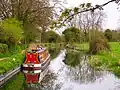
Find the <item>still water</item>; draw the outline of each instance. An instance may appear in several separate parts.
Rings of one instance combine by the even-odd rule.
[[[75,52],[71,51],[61,50],[60,52],[54,60],[52,60],[50,65],[48,71],[47,75],[44,77],[41,83],[33,84],[27,84],[25,81],[25,74],[21,73],[20,73],[13,78],[14,79],[10,81],[2,88],[0,89],[5,90],[120,90],[120,79],[119,79],[113,74],[109,72],[105,71],[97,71],[89,66],[89,64],[87,64],[87,61],[88,57],[84,54],[81,52]]]

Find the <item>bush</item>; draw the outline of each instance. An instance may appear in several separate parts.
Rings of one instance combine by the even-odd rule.
[[[62,33],[64,36],[65,42],[72,43],[74,42],[81,43],[84,41],[84,35],[79,29],[79,28],[72,27],[70,28],[65,29]]]
[[[23,37],[23,32],[24,34],[23,29],[22,22],[21,22],[14,18],[11,18],[4,20],[0,22],[1,23],[0,26],[0,42],[2,43],[6,42],[8,46],[12,46],[18,43]]]
[[[104,51],[109,50],[110,50],[110,47],[107,40],[99,37],[92,39],[90,42],[89,52],[92,54],[95,54],[101,51],[106,50]]]
[[[0,53],[4,53],[8,52],[8,46],[9,45],[5,44],[0,43]]]
[[[5,59],[0,62],[0,74],[3,74],[10,70],[15,68],[15,67],[19,66],[24,62],[25,56],[24,54],[18,53],[14,55],[13,55],[10,57]]]
[[[42,34],[42,38],[43,42],[48,43],[54,43],[62,41],[61,40],[61,38],[59,34],[58,34],[54,31],[50,30],[50,31],[45,32]]]

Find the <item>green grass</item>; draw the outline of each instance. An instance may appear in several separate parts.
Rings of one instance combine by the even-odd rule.
[[[8,83],[1,88],[0,89],[1,90],[24,90],[25,80],[24,75],[21,73],[17,74],[14,78],[13,76],[13,79],[8,81]]]
[[[117,42],[110,42],[109,45],[110,43],[111,51],[109,52],[104,52],[106,51],[102,52],[101,52],[96,55],[91,56],[90,60],[89,58],[89,63],[92,67],[96,69],[101,69],[99,70],[103,69],[104,70],[105,69],[112,72],[117,76],[120,77],[120,44]]]
[[[20,53],[21,51],[26,49],[27,45],[17,45],[14,47],[9,48],[7,52],[3,53],[0,53],[0,58],[4,58],[9,57],[17,53]]]
[[[80,44],[76,43],[74,44],[78,49],[88,51],[89,49],[89,44],[87,43]]]
[[[3,74],[12,69],[20,65],[21,65],[21,62],[22,64],[25,57],[26,56],[20,53],[16,53],[18,54],[12,55],[12,56],[1,61],[0,62],[0,74]]]

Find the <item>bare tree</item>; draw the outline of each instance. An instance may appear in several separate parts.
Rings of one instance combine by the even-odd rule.
[[[50,23],[51,22],[53,13],[52,12],[53,7],[50,6],[49,0],[0,0],[0,18],[2,19],[11,18],[9,17],[14,17],[21,21],[23,21],[23,24],[28,23],[28,22],[34,24],[34,25],[42,27],[43,29],[47,29],[46,28]]]

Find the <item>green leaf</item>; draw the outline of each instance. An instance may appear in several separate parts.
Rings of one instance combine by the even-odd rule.
[[[83,8],[85,7],[85,3],[84,3],[79,6]]]
[[[77,13],[79,10],[79,8],[77,7],[74,8],[74,13]]]
[[[88,8],[92,7],[91,6],[91,3],[87,3],[86,6]]]

